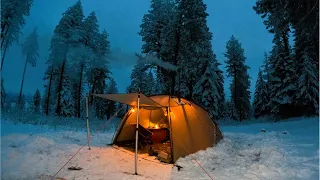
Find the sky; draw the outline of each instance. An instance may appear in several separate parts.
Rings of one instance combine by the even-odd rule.
[[[212,44],[213,50],[221,64],[220,68],[226,73],[224,61],[226,60],[223,54],[225,51],[226,43],[233,34],[240,41],[244,50],[246,58],[246,65],[250,66],[249,73],[251,84],[250,90],[253,97],[256,79],[259,69],[263,62],[264,56],[264,52],[270,52],[272,45],[272,34],[268,33],[260,16],[256,14],[252,8],[257,0],[226,0],[222,1],[214,0],[203,0],[207,7],[207,13],[209,13],[207,20],[208,27],[213,34]],[[147,13],[150,8],[150,0],[117,0],[113,1],[101,0],[82,0],[83,9],[86,17],[90,12],[95,11],[99,22],[100,30],[104,29],[108,32],[111,49],[117,56],[110,60],[109,68],[110,67],[117,85],[119,92],[125,92],[126,87],[130,84],[130,77],[131,71],[136,61],[134,53],[140,53],[143,42],[138,34],[143,15]],[[22,31],[20,42],[13,45],[8,50],[4,63],[2,75],[6,92],[19,92],[22,79],[23,70],[25,59],[22,55],[21,50],[21,44],[25,38],[29,34],[37,27],[39,38],[39,58],[36,67],[27,66],[26,75],[23,90],[24,94],[28,94],[33,95],[38,88],[43,94],[44,84],[43,78],[46,67],[45,63],[49,53],[50,40],[55,28],[66,9],[74,4],[78,0],[34,0],[34,4],[31,9],[30,16],[26,17],[26,24]],[[231,79],[225,78],[225,85],[226,99],[230,96],[229,84]]]

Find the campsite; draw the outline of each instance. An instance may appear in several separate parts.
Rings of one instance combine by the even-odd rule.
[[[167,95],[152,96],[148,97],[139,92],[140,93],[120,94],[99,94],[95,96],[115,101],[132,106],[132,107],[126,114],[120,123],[112,143],[116,145],[126,145],[127,147],[134,146],[138,149],[150,151],[150,155],[155,151],[161,160],[168,163],[173,163],[181,157],[185,157],[185,156],[210,147],[223,138],[221,131],[218,126],[218,124],[211,119],[206,111],[197,105],[191,102],[181,98],[172,97]],[[133,142],[138,139],[140,141]]]
[[[1,0],[0,53],[1,57],[0,72],[1,179],[8,180],[197,180],[319,180],[319,0],[314,0],[222,0],[11,0]]]

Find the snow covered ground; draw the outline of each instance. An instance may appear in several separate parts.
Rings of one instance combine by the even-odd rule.
[[[242,179],[281,180],[309,179],[314,180],[319,179],[319,118],[304,119],[275,123],[264,123],[235,126],[221,126],[225,137],[217,146],[178,160],[177,164],[184,167],[179,171],[171,165],[161,163],[146,155],[141,155],[138,164],[139,176],[131,175],[134,171],[134,158],[133,153],[123,150],[121,151],[106,145],[112,140],[113,133],[105,132],[92,137],[92,150],[85,147],[61,170],[57,176],[69,180],[96,180],[147,179],[153,179],[157,180],[168,179],[178,180],[187,179],[210,179],[192,158],[194,158],[200,163],[213,179],[218,180]],[[5,180],[26,179],[50,179],[69,159],[81,146],[86,144],[86,132],[82,131],[53,130],[47,127],[21,124],[15,125],[7,121],[1,121],[1,179]],[[71,166],[79,166],[84,169],[77,171],[71,171],[67,168]],[[261,132],[262,128],[266,132]],[[29,136],[32,132],[36,133]]]

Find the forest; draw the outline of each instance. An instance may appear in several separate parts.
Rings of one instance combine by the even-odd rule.
[[[142,17],[139,33],[143,42],[140,53],[136,53],[137,61],[131,73],[131,83],[127,88],[127,93],[136,92],[140,89],[144,95],[161,94],[169,94],[173,96],[179,96],[193,101],[202,106],[215,119],[232,119],[236,121],[242,121],[265,117],[277,119],[306,116],[317,116],[319,112],[319,7],[319,2],[315,0],[302,1],[290,0],[275,1],[271,0],[258,0],[251,9],[260,17],[268,32],[273,35],[273,46],[270,52],[265,52],[264,64],[260,67],[256,82],[252,82],[248,72],[250,68],[246,63],[245,49],[242,47],[241,40],[231,33],[228,43],[220,45],[225,47],[224,60],[225,66],[221,65],[222,59],[218,59],[212,48],[212,35],[207,24],[208,13],[206,4],[201,0],[151,0],[150,10]],[[24,65],[24,70],[18,95],[10,99],[3,83],[7,77],[1,77],[1,107],[2,113],[12,113],[18,110],[34,114],[47,116],[85,118],[85,97],[89,95],[89,105],[92,112],[97,119],[109,118],[120,108],[120,104],[93,97],[91,94],[118,93],[117,84],[108,65],[110,53],[110,44],[108,30],[99,30],[99,19],[94,11],[87,16],[84,15],[82,3],[80,0],[65,10],[54,30],[50,43],[50,49],[46,61],[47,69],[43,75],[44,85],[44,92],[36,91],[28,107],[23,89],[24,83],[25,75],[26,68],[37,68],[39,45],[37,27],[21,42],[21,52],[25,59],[20,60]],[[1,72],[7,61],[11,61],[6,56],[6,52],[14,43],[18,43],[23,28],[26,23],[25,18],[30,15],[30,10],[34,4],[33,0],[1,0]],[[224,86],[225,81],[224,74],[231,79],[230,87],[231,97],[226,97]],[[288,42],[291,35],[293,39],[293,46]],[[255,86],[255,91],[250,93],[250,86]],[[169,68],[165,63],[177,68]]]

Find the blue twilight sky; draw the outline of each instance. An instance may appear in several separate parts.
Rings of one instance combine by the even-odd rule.
[[[239,39],[245,51],[246,63],[250,67],[249,74],[251,78],[251,92],[254,92],[256,78],[259,68],[262,64],[265,51],[269,52],[272,46],[272,35],[267,32],[261,18],[251,9],[257,0],[226,0],[222,1],[212,0],[203,0],[207,5],[207,12],[210,14],[207,20],[210,30],[213,34],[212,46],[220,63],[222,63],[221,69],[225,72],[224,55],[226,43],[232,35]],[[141,48],[142,44],[141,37],[137,34],[140,29],[139,25],[141,24],[143,15],[150,9],[150,0],[82,0],[83,9],[86,17],[92,11],[96,12],[99,21],[100,29],[107,29],[112,50],[118,53],[117,59],[111,60],[110,65],[112,71],[120,92],[124,92],[130,81],[130,74],[135,62],[134,53],[141,52]],[[34,94],[37,88],[43,93],[43,82],[44,72],[46,68],[45,61],[48,56],[49,43],[54,29],[65,10],[70,6],[74,4],[77,0],[35,0],[31,11],[31,15],[26,18],[26,24],[23,30],[20,44],[36,25],[38,28],[40,51],[37,67],[28,66],[26,72],[26,76],[24,84],[24,94]],[[2,74],[6,91],[15,92],[19,92],[22,76],[24,61],[19,44],[12,45],[7,53]],[[229,85],[229,80],[225,79],[225,87],[227,98],[230,96]]]

